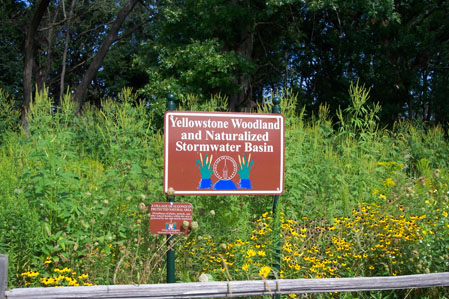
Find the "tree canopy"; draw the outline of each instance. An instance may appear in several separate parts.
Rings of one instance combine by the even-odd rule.
[[[234,111],[249,110],[275,92],[287,90],[298,94],[298,107],[306,106],[311,112],[325,102],[334,110],[349,105],[348,87],[356,81],[370,88],[372,101],[381,103],[383,120],[390,123],[400,118],[419,119],[442,123],[449,121],[449,106],[446,101],[449,88],[449,24],[446,18],[449,13],[448,1],[408,0],[404,1],[328,0],[160,0],[97,1],[75,0],[38,0],[30,1],[8,0],[0,3],[1,26],[0,31],[0,87],[12,95],[26,109],[34,88],[48,87],[56,102],[68,89],[81,110],[84,101],[99,105],[101,99],[107,96],[115,97],[123,87],[132,87],[144,101],[152,101],[163,98],[168,91],[181,95],[193,94],[203,101],[216,93],[229,97],[229,108]]]

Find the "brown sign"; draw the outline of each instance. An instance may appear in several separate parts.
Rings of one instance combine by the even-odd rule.
[[[172,235],[183,234],[187,234],[190,228],[192,220],[192,216],[193,208],[190,203],[162,202],[157,202],[152,204],[151,203],[150,214],[150,232],[154,234],[165,234]]]
[[[165,114],[164,123],[165,127],[165,149],[164,190],[166,194],[171,187],[177,195],[257,194],[262,195],[283,193],[284,180],[284,117],[279,114],[223,113],[201,112],[184,112],[170,111]]]

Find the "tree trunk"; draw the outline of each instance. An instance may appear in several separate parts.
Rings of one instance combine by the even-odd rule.
[[[235,81],[236,84],[240,86],[241,90],[238,94],[232,95],[230,98],[230,103],[229,103],[231,111],[236,111],[237,108],[246,102],[249,106],[249,102],[252,98],[252,89],[251,80],[249,76],[242,73]],[[236,52],[241,56],[249,60],[253,59],[252,58],[253,44],[253,34],[247,31],[245,38],[239,46]]]
[[[64,49],[62,61],[62,66],[60,78],[60,91],[59,100],[60,102],[64,94],[64,84],[66,71],[67,57],[68,48],[70,40],[71,28],[71,20],[73,13],[76,0],[72,0],[71,6],[70,9],[68,16],[67,30],[66,35]],[[63,6],[64,12],[64,17],[67,18],[65,14],[65,9]]]
[[[248,107],[251,105],[252,93],[252,88],[251,79],[248,75],[242,74],[237,78],[235,79],[235,83],[241,87],[241,91],[237,94],[231,95],[229,99],[229,105],[230,111],[235,111],[244,103],[246,103]],[[254,37],[254,23],[251,17],[245,20],[245,25],[241,27],[240,36],[240,41],[236,50],[236,53],[241,56],[248,60],[252,60],[253,53]],[[238,1],[233,0],[234,4]],[[248,1],[248,6],[250,5]]]
[[[41,0],[36,8],[31,22],[25,33],[24,56],[23,89],[24,87],[24,101],[22,107],[22,113],[21,117],[22,127],[26,129],[28,125],[26,115],[29,109],[31,101],[32,95],[33,85],[32,81],[33,73],[34,60],[35,48],[35,37],[37,33],[37,30],[44,15],[46,10],[49,5],[50,0]]]
[[[122,24],[128,15],[132,10],[138,2],[140,0],[130,0],[120,11],[117,16],[116,20],[113,22],[107,35],[103,41],[97,53],[93,58],[92,61],[83,77],[81,82],[78,86],[75,92],[74,99],[76,103],[77,107],[77,113],[79,114],[81,110],[84,103],[84,98],[88,88],[90,84],[95,77],[102,63],[104,58],[113,42],[118,39],[118,32]]]

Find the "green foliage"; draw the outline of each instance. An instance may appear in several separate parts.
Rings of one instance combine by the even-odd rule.
[[[14,101],[6,91],[0,88],[0,144],[4,136],[3,135],[7,132],[11,132],[18,131],[19,129],[20,111],[15,105]]]
[[[378,122],[379,118],[378,115],[381,109],[380,105],[377,103],[371,107],[367,105],[369,98],[369,89],[367,89],[363,86],[359,86],[358,80],[355,86],[352,82],[349,89],[352,105],[346,108],[343,113],[340,108],[337,113],[337,116],[339,120],[339,125],[340,131],[343,135],[348,134],[352,137],[357,136],[364,140],[365,140],[374,136],[378,128]]]
[[[262,103],[266,92],[288,87],[299,95],[297,105],[315,113],[326,103],[334,113],[340,106],[343,111],[352,104],[346,89],[358,79],[370,87],[373,96],[384,108],[378,116],[384,124],[392,125],[398,118],[419,119],[445,125],[449,119],[449,109],[447,104],[449,47],[445,33],[449,31],[445,17],[449,12],[449,2],[421,1],[396,2],[391,0],[378,1],[372,0],[278,0],[260,1],[186,0],[169,2],[141,1],[127,17],[120,30],[120,36],[110,49],[88,93],[87,100],[99,107],[105,97],[117,97],[123,87],[129,86],[138,91],[140,98],[159,108],[160,99],[169,91],[179,94],[192,94],[204,102],[214,94],[220,93],[229,97],[231,106],[249,107],[254,103]],[[74,87],[80,82],[90,60],[99,48],[123,2],[99,0],[92,2],[50,1],[40,25],[35,41],[34,63],[40,71],[33,74],[33,79],[41,90],[45,84],[53,95],[62,95],[68,86]],[[0,8],[0,87],[13,95],[17,107],[21,105],[22,93],[24,28],[30,25],[35,5],[22,1],[1,1]]]
[[[22,89],[23,60],[23,56],[22,52],[24,33],[21,27],[16,24],[22,24],[26,9],[26,4],[20,1],[2,1],[0,4],[0,21],[2,24],[0,30],[0,88],[3,92],[18,96],[15,100],[18,100]]]
[[[178,110],[197,111],[220,111],[224,112],[228,111],[228,98],[220,94],[214,94],[205,102],[199,97],[193,94],[189,94],[180,96],[180,102],[178,106]]]
[[[446,271],[448,232],[449,152],[443,128],[401,122],[391,130],[378,130],[377,109],[369,106],[367,90],[357,85],[350,90],[354,105],[337,113],[338,124],[333,123],[330,106],[321,106],[317,114],[306,118],[304,109],[296,110],[297,95],[288,89],[281,94],[281,108],[286,122],[285,155],[285,192],[279,199],[279,213],[277,220],[269,212],[272,206],[272,198],[268,196],[193,196],[175,199],[192,203],[197,227],[188,236],[176,236],[176,277],[184,281],[197,281],[202,274],[213,280],[242,279],[258,279],[277,276],[288,278],[392,275]],[[165,237],[149,233],[149,204],[166,200],[163,191],[163,135],[159,123],[161,115],[148,109],[130,89],[123,89],[116,102],[105,98],[100,109],[88,107],[83,115],[74,117],[74,106],[68,95],[61,99],[61,106],[56,110],[47,92],[36,94],[29,113],[29,133],[8,131],[0,148],[0,208],[0,251],[10,254],[10,287],[37,286],[144,283],[159,283],[165,281]],[[184,110],[224,111],[227,106],[227,98],[217,95],[205,103],[192,94],[179,98],[179,106]],[[281,273],[276,273],[276,235],[280,225],[281,229]],[[254,166],[250,157],[244,155],[239,164],[242,178]],[[205,156],[198,164],[210,172],[209,157]],[[260,112],[270,113],[272,106],[268,103],[258,107]],[[433,291],[415,291],[420,296],[431,296]],[[390,293],[399,296],[404,294],[396,291]]]
[[[11,155],[14,151],[14,145],[17,140],[8,139],[14,143],[4,143],[0,151],[0,190],[0,253],[9,255],[9,275],[14,283],[21,272],[26,270],[32,266],[40,249],[43,244],[43,225],[36,210],[30,205],[24,194],[23,189],[19,188],[19,181],[15,164],[20,161],[10,159]]]
[[[0,204],[1,211],[9,211],[0,213],[0,253],[9,255],[9,277],[11,277],[10,283],[15,284],[21,272],[25,271],[33,266],[37,256],[40,252],[40,248],[44,245],[43,240],[43,228],[36,210],[32,208],[22,194],[20,189],[16,189],[14,197],[12,194],[2,195],[2,200]]]
[[[240,57],[234,53],[225,51],[224,52],[222,43],[216,39],[203,40],[205,41],[193,40],[186,44],[171,46],[163,45],[151,48],[145,54],[145,60],[138,59],[135,63],[142,65],[146,70],[149,77],[149,83],[138,92],[147,97],[163,97],[169,92],[180,94],[192,94],[203,99],[221,90],[226,91],[227,94],[236,92],[238,88],[234,81],[234,74],[239,69],[244,69],[248,67]]]

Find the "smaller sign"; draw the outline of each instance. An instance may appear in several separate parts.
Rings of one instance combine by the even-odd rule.
[[[163,234],[170,235],[187,234],[190,230],[192,219],[193,209],[192,204],[188,203],[164,202],[158,202],[151,204],[150,213],[150,232],[154,234]]]

